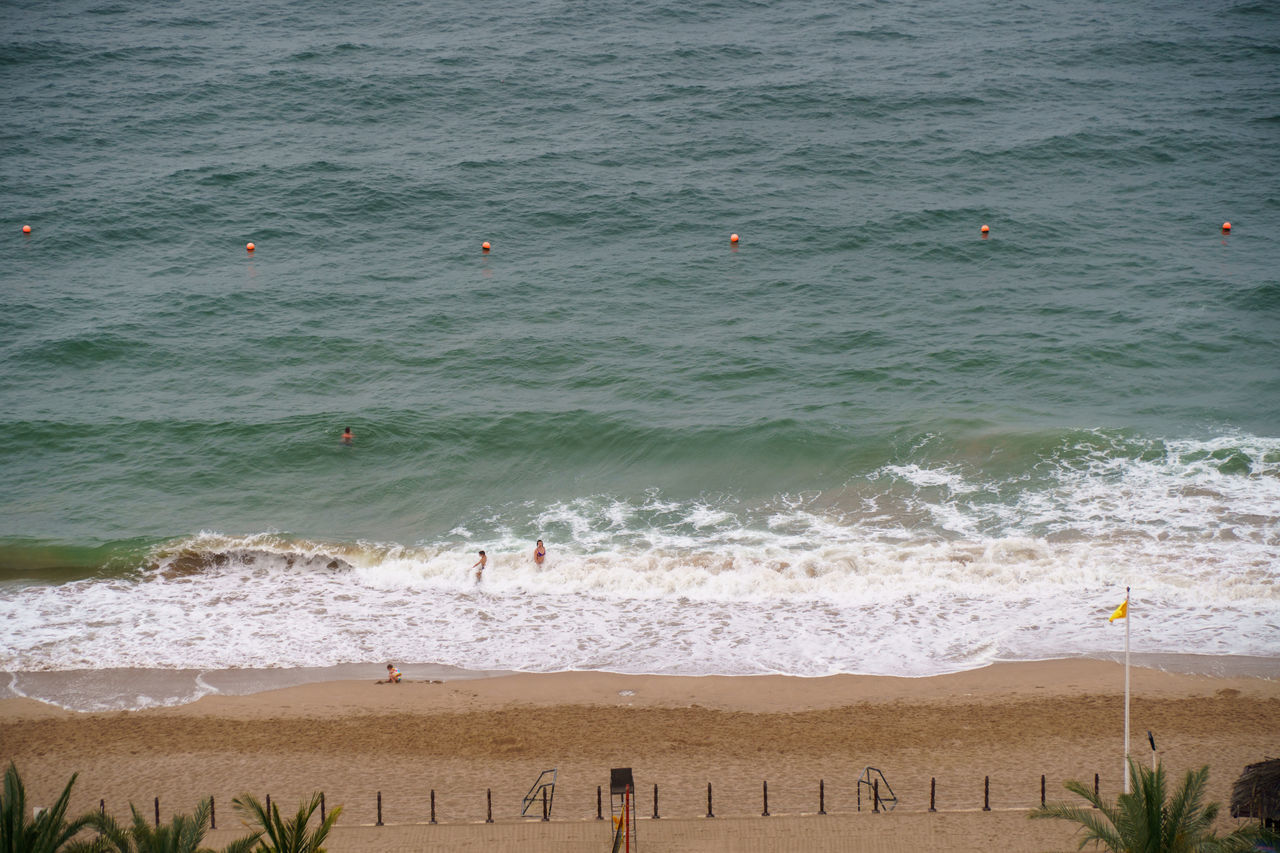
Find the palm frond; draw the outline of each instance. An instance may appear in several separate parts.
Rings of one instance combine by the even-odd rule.
[[[5,773],[3,788],[3,800],[0,804],[0,853],[57,853],[69,844],[75,836],[90,823],[91,815],[85,815],[68,820],[66,816],[72,789],[79,774],[73,774],[54,805],[42,812],[39,817],[27,820],[25,788],[15,764],[11,762]]]
[[[1079,842],[1077,849],[1083,849],[1088,842],[1097,842],[1112,850],[1117,850],[1120,840],[1112,822],[1105,815],[1092,808],[1085,808],[1059,803],[1047,803],[1046,805],[1030,813],[1030,818],[1052,818],[1065,820],[1080,824],[1085,831]]]
[[[252,853],[255,845],[261,836],[261,832],[254,832],[247,836],[236,840],[227,845],[220,851],[207,851],[207,853]]]
[[[307,829],[312,815],[320,808],[321,795],[318,791],[308,801],[301,804],[295,816],[288,820],[281,819],[277,804],[271,804],[270,812],[252,795],[246,794],[233,800],[233,805],[253,822],[262,828],[266,840],[260,839],[258,849],[264,853],[325,853],[322,845],[341,812],[340,806],[333,809],[313,833]]]
[[[0,800],[0,853],[18,853],[25,845],[25,815],[26,811],[25,796],[25,788],[15,765],[11,762],[4,775],[2,800]]]
[[[1112,851],[1130,853],[1217,853],[1221,851],[1243,851],[1267,835],[1265,830],[1250,827],[1238,830],[1223,838],[1218,837],[1213,828],[1220,806],[1215,803],[1206,803],[1209,767],[1191,771],[1171,793],[1168,789],[1167,776],[1161,766],[1148,770],[1130,759],[1128,763],[1131,793],[1120,794],[1111,805],[1080,782],[1069,781],[1063,787],[1087,801],[1091,809],[1059,803],[1049,804],[1029,814],[1034,818],[1057,818],[1079,824],[1085,831],[1079,847],[1093,841]]]
[[[87,825],[87,815],[69,821],[65,820],[69,803],[72,789],[79,774],[73,774],[54,805],[45,811],[34,821],[37,840],[32,853],[54,853],[64,846]]]

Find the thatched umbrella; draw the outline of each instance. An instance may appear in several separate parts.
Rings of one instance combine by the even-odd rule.
[[[1235,784],[1231,801],[1231,816],[1236,817],[1250,817],[1259,819],[1266,827],[1280,827],[1280,759],[1269,759],[1262,762],[1248,765]]]

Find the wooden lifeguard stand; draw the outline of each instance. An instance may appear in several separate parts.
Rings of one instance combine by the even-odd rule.
[[[611,772],[610,797],[613,837],[612,848],[613,853],[635,853],[638,849],[636,837],[635,787],[631,768],[612,768]]]

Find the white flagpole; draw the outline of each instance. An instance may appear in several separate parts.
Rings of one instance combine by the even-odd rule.
[[[1125,687],[1124,710],[1124,752],[1125,756],[1124,779],[1124,793],[1130,793],[1130,780],[1128,770],[1128,760],[1130,749],[1130,626],[1132,615],[1129,606],[1129,597],[1130,589],[1126,586],[1125,613]]]

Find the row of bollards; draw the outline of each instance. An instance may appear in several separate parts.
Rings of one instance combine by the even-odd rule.
[[[880,813],[884,802],[879,795],[879,780],[872,780],[872,813]],[[936,796],[937,790],[936,777],[931,777],[930,784],[929,812],[937,813]],[[991,811],[990,798],[990,776],[984,776],[983,811]],[[825,780],[819,779],[819,805],[818,814],[826,816],[825,801]],[[707,782],[707,807],[706,818],[714,818],[712,783]],[[763,809],[761,815],[765,817],[770,816],[768,801],[768,784],[765,780],[762,784]],[[653,819],[660,819],[658,784],[653,785]],[[1044,807],[1046,802],[1047,778],[1043,773],[1040,778],[1040,806]],[[597,820],[602,820],[602,789],[597,785]],[[1095,798],[1100,794],[1100,777],[1095,772],[1094,787]],[[432,791],[433,817],[434,824],[434,791]],[[862,805],[859,790],[859,811]],[[544,820],[547,820],[544,801]]]
[[[872,813],[882,813],[882,801],[879,794],[879,780],[872,780]],[[984,776],[982,811],[992,811],[990,803],[990,776]],[[936,777],[930,777],[929,813],[937,812],[936,799]],[[762,782],[762,817],[770,817],[767,780]],[[430,789],[430,825],[437,825],[436,800],[436,789]],[[825,800],[825,780],[819,779],[819,815],[826,815]],[[652,819],[660,819],[659,806],[659,786],[655,783],[653,787],[653,804]],[[542,821],[550,821],[550,805],[545,787],[542,793]],[[712,782],[707,782],[707,818],[714,818]],[[486,789],[486,823],[494,823],[492,811],[492,789]],[[383,826],[382,794],[379,790],[376,794],[377,819],[376,826]],[[1046,803],[1046,777],[1043,773],[1040,778],[1040,806],[1044,807]],[[210,829],[217,829],[215,801],[210,796]],[[602,788],[597,785],[597,820],[603,820],[602,803]],[[160,826],[160,800],[157,796],[154,800],[154,818],[156,827]],[[324,821],[326,817],[325,793],[320,792],[320,821]],[[1100,794],[1100,776],[1095,773],[1093,789],[1095,798]],[[105,800],[100,798],[99,813],[105,815]],[[266,795],[266,812],[271,813],[271,797]],[[861,811],[861,792],[859,787],[857,808]]]

